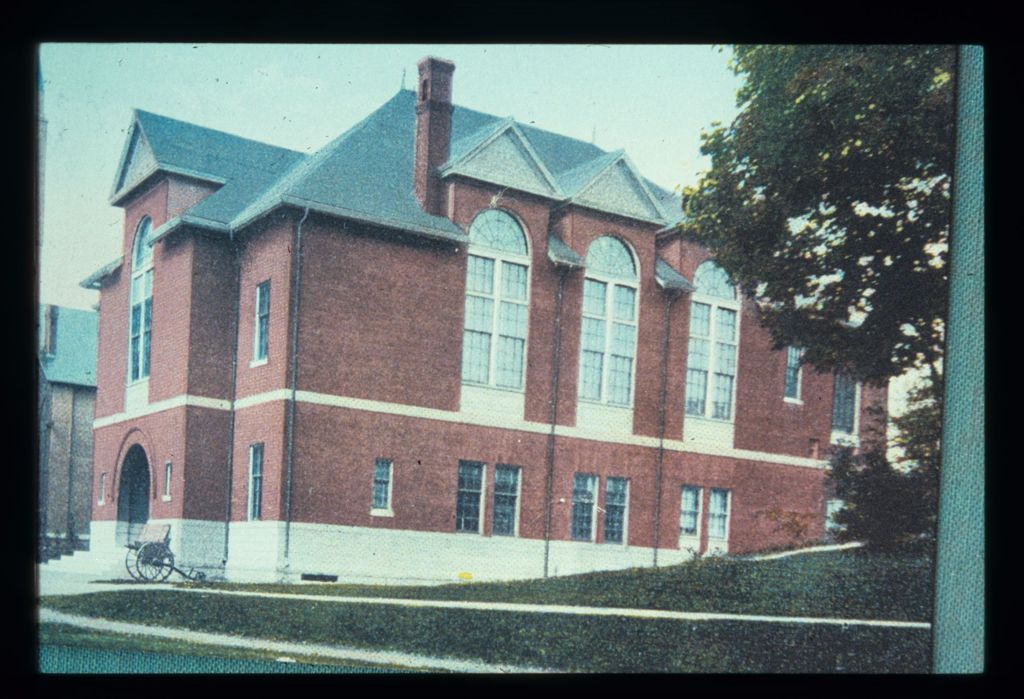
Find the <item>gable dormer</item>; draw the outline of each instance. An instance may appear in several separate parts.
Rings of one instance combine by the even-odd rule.
[[[658,224],[665,224],[667,217],[660,204],[648,188],[630,159],[623,151],[619,151],[615,157],[604,167],[600,170],[570,198],[571,202],[601,211],[636,218]]]
[[[564,196],[555,180],[513,119],[509,116],[495,127],[486,128],[477,133],[465,138],[464,142],[453,144],[453,157],[441,170],[442,177],[455,174],[550,198],[560,199]]]

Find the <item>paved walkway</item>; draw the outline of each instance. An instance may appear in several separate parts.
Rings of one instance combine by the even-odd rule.
[[[181,641],[185,643],[241,648],[269,652],[283,656],[318,657],[399,666],[406,668],[471,673],[524,673],[555,672],[547,669],[499,664],[490,664],[478,661],[431,657],[415,654],[381,650],[377,651],[319,644],[275,641],[195,631],[185,629],[126,623],[68,614],[44,608],[39,610],[39,621],[66,624],[115,633],[147,636]]]
[[[828,617],[807,617],[658,610],[652,609],[511,603],[366,597],[261,592],[175,587],[175,591],[190,593],[300,600],[357,604],[405,606],[410,607],[563,614],[590,616],[609,616],[654,619],[667,619],[689,621],[709,621],[714,620],[852,626],[866,626],[929,629],[932,625],[927,622],[838,618]]]

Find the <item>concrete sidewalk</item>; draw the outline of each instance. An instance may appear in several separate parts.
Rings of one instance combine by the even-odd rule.
[[[548,673],[557,671],[547,669],[499,664],[490,664],[479,661],[435,657],[385,650],[379,651],[319,644],[275,641],[195,631],[184,629],[118,622],[63,613],[43,608],[39,613],[40,622],[65,624],[108,632],[181,641],[188,644],[201,644],[264,651],[283,656],[317,657],[396,666],[413,669],[436,670],[464,673]]]

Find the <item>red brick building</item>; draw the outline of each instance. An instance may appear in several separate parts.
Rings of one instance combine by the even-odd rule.
[[[640,175],[628,155],[451,104],[453,64],[430,57],[421,61],[417,91],[402,90],[358,125],[310,156],[143,112],[134,114],[111,200],[125,210],[123,256],[82,283],[101,291],[91,542],[117,550],[145,520],[172,524],[172,547],[186,564],[224,570],[231,579],[273,579],[311,574],[422,580],[515,578],[677,562],[708,552],[740,553],[820,539],[824,526],[823,458],[835,438],[860,439],[886,395],[798,365],[798,351],[773,351],[749,301],[742,300],[707,254],[677,236],[678,200]]]

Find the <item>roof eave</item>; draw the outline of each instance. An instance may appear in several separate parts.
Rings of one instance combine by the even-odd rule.
[[[554,233],[549,233],[548,238],[547,254],[548,258],[553,264],[571,269],[579,269],[584,267],[584,262],[582,258]]]
[[[448,231],[377,216],[354,210],[304,199],[290,195],[283,195],[280,200],[282,204],[310,210],[320,213],[370,224],[401,231],[414,233],[426,238],[441,241],[459,243],[468,243],[469,238],[467,234],[461,232]],[[257,218],[253,217],[246,225]],[[241,227],[235,227],[236,231]]]
[[[693,293],[697,288],[680,273],[676,270],[666,261],[659,257],[657,257],[655,267],[655,276],[657,284],[666,291]]]
[[[113,194],[108,201],[112,206],[118,206],[142,184],[158,173],[162,172],[186,177],[221,186],[227,183],[226,179],[186,168],[157,162],[155,166],[151,168],[143,175]]]
[[[80,287],[93,290],[99,290],[102,286],[105,279],[120,268],[123,263],[124,256],[122,255],[108,263],[96,271],[80,282]]]

